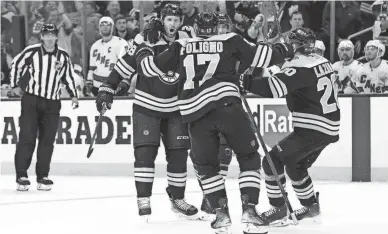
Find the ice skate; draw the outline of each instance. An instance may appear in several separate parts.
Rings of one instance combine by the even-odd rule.
[[[17,187],[17,191],[28,191],[29,189],[30,184],[31,184],[28,178],[26,177],[21,177],[16,179]]]
[[[150,197],[139,197],[138,196],[137,201],[139,212],[139,216],[145,221],[143,222],[148,222],[149,218],[149,217],[151,214],[151,208],[150,201]]]
[[[221,198],[219,201],[220,208],[215,209],[215,218],[213,222],[212,220],[211,226],[213,229],[215,234],[231,234],[231,226],[232,222],[230,217],[228,208],[227,203],[227,198]]]
[[[171,202],[171,209],[180,216],[193,220],[195,220],[199,218],[198,213],[198,209],[194,206],[188,203],[183,199],[174,199],[171,194],[168,188],[166,190]]]
[[[316,202],[309,206],[304,206],[301,208],[297,210],[295,210],[295,213],[297,220],[310,223],[320,223],[320,211],[319,196],[319,192],[317,192],[316,195]],[[290,215],[289,217],[290,221],[292,219]]]
[[[287,207],[285,204],[279,207],[272,206],[269,210],[266,211],[262,214],[264,218],[268,221],[269,225],[273,227],[278,227],[285,226],[289,225],[288,216],[288,212]]]
[[[260,214],[256,211],[256,208],[254,204],[249,204],[248,201],[248,197],[247,195],[243,195],[241,196],[242,204],[242,209],[243,211],[241,221],[243,225],[243,233],[246,234],[264,234],[268,233],[268,221]]]
[[[37,189],[41,191],[50,191],[52,188],[53,184],[54,184],[52,180],[48,179],[48,177],[43,177],[45,178],[37,179]]]
[[[211,208],[211,207],[204,194],[201,206],[201,213],[199,215],[199,219],[203,220],[212,221],[215,219],[215,210]]]

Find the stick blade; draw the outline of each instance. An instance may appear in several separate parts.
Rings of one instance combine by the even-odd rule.
[[[89,149],[87,154],[87,158],[91,158],[90,157],[94,150],[94,148],[90,148],[92,149]]]

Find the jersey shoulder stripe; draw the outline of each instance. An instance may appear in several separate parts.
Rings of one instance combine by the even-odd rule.
[[[297,55],[290,61],[286,61],[283,66],[282,68],[294,67],[307,68],[312,68],[320,64],[329,62],[327,59],[321,56],[313,54],[309,55]]]

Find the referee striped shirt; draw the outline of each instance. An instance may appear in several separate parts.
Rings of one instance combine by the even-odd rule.
[[[74,72],[72,64],[68,53],[57,45],[53,52],[47,52],[41,43],[33,45],[27,47],[13,59],[11,68],[10,79],[12,88],[19,87],[26,92],[47,99],[56,100],[60,100],[60,89],[61,83],[65,84],[67,90],[71,97],[78,97],[78,95],[74,78]]]

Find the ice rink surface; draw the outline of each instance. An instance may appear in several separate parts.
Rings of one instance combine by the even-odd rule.
[[[179,218],[170,210],[170,204],[164,189],[168,181],[164,178],[156,178],[151,199],[153,213],[148,224],[143,223],[138,217],[137,212],[136,194],[133,177],[68,177],[52,176],[55,183],[53,190],[49,192],[41,192],[36,190],[35,176],[30,177],[32,184],[29,192],[17,192],[13,176],[0,176],[0,234],[25,234],[29,233],[50,234],[172,234],[212,234],[210,224],[205,221],[190,221]],[[320,224],[309,224],[301,223],[296,226],[290,226],[282,228],[271,228],[268,233],[301,234],[347,234],[364,233],[383,234],[387,233],[388,215],[388,183],[356,183],[326,182],[315,181],[315,187],[320,193],[322,215]],[[226,182],[233,225],[233,234],[242,234],[240,222],[241,211],[240,198],[237,179],[228,178]],[[196,180],[190,178],[187,183],[186,197],[187,201],[199,207],[201,202],[202,196]],[[260,212],[268,207],[268,201],[265,194],[264,183],[262,183],[262,191],[258,208]],[[300,207],[291,187],[287,187],[291,201],[295,209]]]

